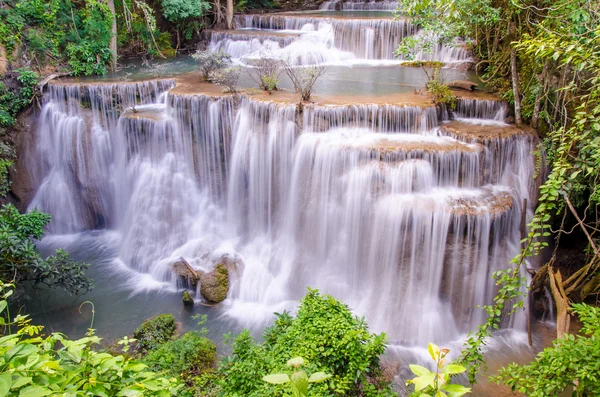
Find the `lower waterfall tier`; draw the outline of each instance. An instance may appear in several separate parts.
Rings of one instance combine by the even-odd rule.
[[[234,258],[237,267],[225,305],[227,316],[251,324],[287,307],[311,285],[336,296],[367,317],[373,329],[384,331],[404,345],[451,340],[480,323],[482,316],[471,308],[491,301],[495,288],[489,274],[505,267],[519,248],[522,203],[532,190],[534,135],[503,124],[504,104],[492,101],[460,100],[457,115],[462,121],[443,121],[436,107],[397,103],[352,105],[314,103],[301,105],[247,94],[198,93],[187,83],[173,89],[174,81],[150,82],[86,85],[50,84],[34,136],[27,144],[29,168],[36,193],[29,207],[53,212],[52,234],[76,233],[92,229],[108,229],[119,235],[118,261],[133,271],[150,276],[155,284],[176,288],[171,264],[183,257],[195,268],[208,271],[223,256]]]

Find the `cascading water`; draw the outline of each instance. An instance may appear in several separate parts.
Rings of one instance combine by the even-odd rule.
[[[319,10],[328,11],[395,11],[398,7],[398,2],[396,1],[383,0],[383,1],[352,0],[348,1],[333,0],[324,2],[321,6]]]
[[[236,31],[224,33],[217,31],[211,34],[209,48],[214,51],[223,50],[242,62],[252,59],[268,57],[282,59],[292,64],[301,66],[317,64],[339,65],[358,64],[378,62],[402,62],[395,57],[394,52],[404,38],[418,34],[418,28],[408,20],[387,18],[360,18],[332,17],[321,15],[306,15],[290,13],[290,14],[236,16],[234,20]],[[434,51],[430,53],[421,53],[416,55],[417,60],[437,60],[451,65],[472,62],[470,54],[461,43],[451,46],[433,44]],[[374,6],[385,3],[365,3],[365,7]],[[437,43],[439,39],[433,36],[429,39]]]
[[[224,307],[226,316],[256,327],[303,295],[306,286],[317,287],[345,301],[359,313],[366,315],[372,329],[385,330],[397,344],[416,345],[453,340],[483,320],[474,306],[489,302],[495,291],[489,274],[506,266],[519,247],[522,200],[531,194],[533,137],[525,133],[490,139],[463,135],[441,124],[435,108],[385,105],[306,105],[301,112],[297,105],[261,101],[248,97],[185,95],[167,91],[175,84],[173,80],[143,83],[70,85],[51,84],[45,100],[32,154],[37,193],[30,206],[54,213],[52,233],[71,233],[89,229],[109,228],[121,236],[117,262],[138,273],[149,275],[155,284],[174,288],[171,264],[181,256],[197,269],[208,270],[224,255],[236,256],[241,264]],[[456,112],[461,118],[477,117],[495,119],[502,104],[460,100]]]

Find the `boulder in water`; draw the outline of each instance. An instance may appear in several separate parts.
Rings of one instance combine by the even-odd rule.
[[[188,307],[192,307],[194,305],[194,301],[192,296],[189,291],[185,290],[184,290],[182,294],[182,299],[184,306]]]
[[[197,285],[200,278],[199,273],[191,267],[191,266],[183,257],[179,257],[181,258],[172,264],[172,268],[178,280],[178,285],[182,287],[191,289],[195,290]]]
[[[223,263],[218,263],[215,268],[211,273],[199,273],[201,285],[200,286],[200,292],[204,299],[211,303],[219,303],[226,299],[229,289],[229,270],[227,265]]]

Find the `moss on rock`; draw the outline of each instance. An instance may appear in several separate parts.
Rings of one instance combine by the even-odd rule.
[[[192,296],[189,291],[185,290],[182,294],[182,299],[184,306],[192,306],[194,305],[194,301]]]
[[[172,314],[162,314],[145,321],[134,331],[134,338],[137,339],[138,346],[142,353],[155,349],[161,345],[172,339],[176,332],[177,324]]]
[[[212,303],[219,303],[226,299],[229,289],[229,272],[227,266],[220,262],[211,273],[200,275],[201,284],[200,291],[202,296],[208,301]]]

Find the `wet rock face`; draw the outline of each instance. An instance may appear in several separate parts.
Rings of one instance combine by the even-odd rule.
[[[200,273],[200,283],[201,281],[200,292],[202,297],[211,303],[219,303],[226,299],[229,289],[229,270],[227,265],[223,263],[219,263],[211,273]]]
[[[179,287],[195,290],[199,280],[201,279],[199,273],[194,270],[184,258],[180,258],[180,259],[172,264],[173,271],[177,278],[177,283]]]

